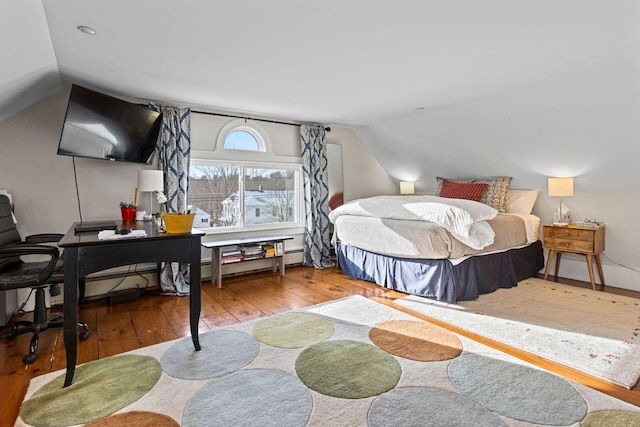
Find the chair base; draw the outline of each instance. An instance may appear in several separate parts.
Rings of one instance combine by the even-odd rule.
[[[33,321],[16,321],[12,326],[11,330],[5,333],[0,335],[0,339],[8,338],[13,339],[20,335],[27,333],[33,333],[29,348],[29,352],[22,357],[22,363],[29,365],[35,361],[39,340],[40,333],[50,328],[56,328],[63,327],[62,314],[47,318],[47,311],[44,298],[44,287],[36,288],[36,297]],[[78,322],[77,324],[82,330],[79,335],[79,339],[84,341],[88,339],[90,330],[88,326],[85,322]]]

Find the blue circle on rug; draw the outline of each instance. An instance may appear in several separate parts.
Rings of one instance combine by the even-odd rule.
[[[198,427],[205,425],[228,426],[305,426],[310,418],[313,407],[311,391],[296,378],[289,374],[278,370],[244,370],[213,380],[196,393],[186,404],[180,425]]]
[[[160,361],[163,371],[169,375],[176,378],[192,380],[213,379],[237,371],[252,362],[259,353],[260,345],[251,335],[243,332],[222,330],[205,333],[200,335],[201,351],[194,351],[193,343],[190,337],[181,340],[165,351]]]
[[[452,384],[464,395],[493,411],[511,418],[532,423],[552,425],[570,425],[582,420],[587,412],[587,405],[584,399],[567,380],[547,372],[522,365],[475,354],[466,354],[455,359],[449,364],[448,373]]]
[[[491,412],[479,404],[459,394],[444,390],[430,387],[405,387],[392,390],[376,398],[373,402],[368,414],[368,427],[419,426],[423,425],[444,426],[475,427],[479,426],[488,427],[503,427],[508,425],[499,416]]]

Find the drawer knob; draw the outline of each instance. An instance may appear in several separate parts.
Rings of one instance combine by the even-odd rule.
[[[567,231],[565,234],[566,237],[569,237],[570,235],[569,231],[568,233]]]
[[[565,242],[564,245],[568,247],[569,245],[570,247],[570,243],[569,242]]]

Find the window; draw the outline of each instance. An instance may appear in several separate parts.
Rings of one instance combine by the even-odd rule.
[[[191,159],[188,204],[201,209],[211,215],[211,227],[241,228],[246,227],[262,227],[266,228],[285,224],[298,226],[301,222],[301,167],[297,165],[276,165],[265,163],[246,163]]]
[[[225,137],[223,145],[224,149],[245,150],[250,151],[264,151],[264,149],[261,149],[261,145],[255,135],[248,131],[243,129],[237,129],[232,131]]]
[[[220,153],[238,151],[262,153],[271,153],[271,143],[268,134],[259,124],[254,121],[248,120],[249,121],[240,120],[233,120],[224,125],[217,136],[216,151]]]

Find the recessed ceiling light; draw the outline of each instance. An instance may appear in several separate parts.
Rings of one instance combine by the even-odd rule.
[[[423,111],[424,109],[424,107],[418,107],[417,106],[416,111]]]
[[[81,25],[76,28],[83,33],[90,35],[94,35],[96,34],[96,30],[90,27]]]

